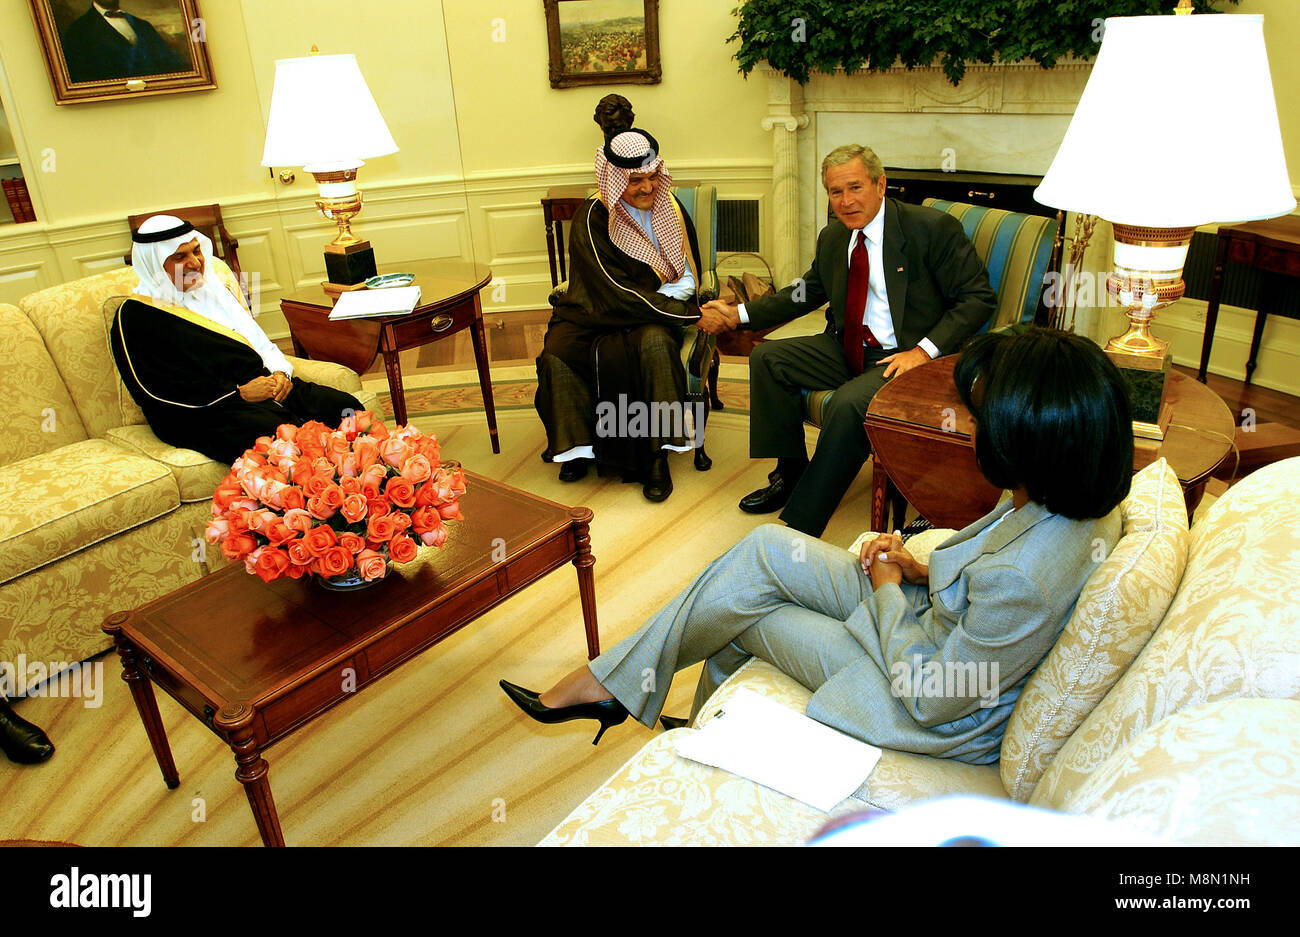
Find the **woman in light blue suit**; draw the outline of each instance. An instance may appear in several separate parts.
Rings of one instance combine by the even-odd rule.
[[[965,349],[953,375],[960,395],[976,420],[975,456],[988,481],[1012,492],[1012,498],[940,545],[923,566],[910,555],[895,534],[866,543],[858,560],[839,548],[781,526],[765,525],[748,534],[635,633],[540,695],[501,680],[502,688],[523,711],[541,723],[593,717],[603,731],[631,716],[652,728],[676,671],[706,660],[695,700],[695,712],[723,679],[753,655],[769,661],[813,691],[807,715],[877,746],[984,764],[997,761],[1004,726],[1027,679],[1058,638],[1087,579],[1119,539],[1119,504],[1128,492],[1134,458],[1129,406],[1123,377],[1094,343],[1066,333],[1033,328],[1022,335],[981,335]]]

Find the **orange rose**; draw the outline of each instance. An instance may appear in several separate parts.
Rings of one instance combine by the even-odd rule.
[[[256,452],[263,453],[267,453],[272,443],[271,437],[265,436],[260,436],[255,440],[253,448]]]
[[[379,496],[367,500],[367,512],[369,517],[383,517],[392,513],[392,507],[388,500]]]
[[[390,516],[394,519],[396,533],[401,533],[410,528],[412,523],[411,517],[408,513],[397,511]]]
[[[425,532],[442,522],[437,509],[431,506],[425,506],[417,509],[411,516],[413,529],[417,535]]]
[[[389,555],[393,562],[400,563],[406,563],[415,559],[418,552],[418,545],[409,536],[401,535],[393,537],[389,544]]]
[[[454,501],[448,503],[442,504],[437,507],[438,512],[443,520],[454,520],[463,521],[464,519],[458,502]]]
[[[243,491],[237,482],[232,483],[224,481],[213,493],[213,502],[220,512],[225,512],[234,501],[243,497]]]
[[[299,565],[291,563],[284,572],[289,578],[294,579],[302,578],[308,571],[307,565]]]
[[[361,494],[361,482],[358,477],[350,476],[345,476],[339,479],[338,485],[345,496],[355,494]]]
[[[304,509],[306,504],[306,496],[301,488],[293,486],[289,486],[282,494],[283,507],[287,510]]]
[[[340,575],[351,569],[353,565],[353,556],[344,546],[336,545],[326,550],[319,556],[318,560],[322,575],[329,577]]]
[[[318,496],[321,494],[333,484],[331,478],[323,475],[313,473],[305,479],[302,485],[302,489],[308,498]]]
[[[368,498],[376,498],[380,496],[384,480],[387,476],[387,470],[380,464],[376,464],[365,470],[360,478],[361,484],[361,491]]]
[[[385,577],[386,572],[386,562],[383,556],[372,550],[364,550],[356,558],[358,572],[364,580],[369,581]]]
[[[322,525],[312,528],[303,538],[307,549],[312,557],[319,558],[324,552],[338,544],[334,531],[327,526]]]
[[[370,516],[367,526],[367,539],[371,541],[377,541],[381,542],[389,540],[396,532],[395,523],[389,515],[380,517]]]
[[[236,508],[230,511],[228,515],[228,523],[229,533],[233,535],[242,534],[248,531],[250,526],[249,519],[251,512],[246,509]]]
[[[322,496],[309,498],[307,502],[307,510],[314,517],[321,520],[327,520],[338,511],[327,504]]]
[[[400,475],[389,479],[385,488],[385,495],[396,505],[402,507],[412,507],[415,502],[415,488],[410,480]]]
[[[291,564],[288,554],[283,550],[268,546],[261,549],[255,563],[255,572],[263,581],[268,583],[284,574]]]
[[[402,467],[401,473],[402,477],[406,478],[413,484],[418,484],[427,481],[432,475],[432,468],[429,460],[425,455],[417,454],[408,458]]]
[[[343,500],[341,511],[345,519],[350,523],[357,523],[365,517],[367,512],[367,502],[364,496],[358,493],[356,494],[348,494]]]
[[[293,528],[283,518],[277,518],[268,524],[263,532],[273,546],[279,546],[298,537],[298,531]]]
[[[297,566],[306,566],[312,562],[313,556],[309,551],[305,539],[300,538],[289,542],[285,546],[286,551],[291,563]]]
[[[426,545],[440,547],[444,544],[448,536],[448,530],[439,517],[437,524],[428,530],[420,534],[421,541]]]
[[[286,423],[278,426],[276,432],[277,439],[291,443],[293,443],[298,432],[298,427],[293,424]]]
[[[410,447],[404,439],[391,435],[380,444],[380,453],[382,460],[395,469],[399,469],[411,453]]]
[[[246,533],[236,533],[232,532],[221,543],[222,552],[228,561],[233,562],[241,560],[257,548],[257,544],[254,538]]]
[[[341,488],[337,485],[332,484],[320,493],[319,497],[327,506],[336,511],[342,507],[345,495]]]
[[[338,535],[338,544],[348,550],[350,554],[354,555],[359,553],[365,549],[365,540],[357,534],[350,532],[344,532]]]
[[[299,533],[306,533],[311,530],[315,523],[309,512],[303,509],[290,509],[285,512],[284,521],[290,528]]]

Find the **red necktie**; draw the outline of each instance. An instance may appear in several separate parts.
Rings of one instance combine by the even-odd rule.
[[[850,257],[845,314],[844,347],[846,360],[853,374],[858,375],[864,371],[864,345],[878,349],[881,345],[864,321],[866,305],[869,292],[869,257],[865,242],[865,233],[860,230],[855,233],[855,243]]]

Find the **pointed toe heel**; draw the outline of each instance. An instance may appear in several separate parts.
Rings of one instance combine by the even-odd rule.
[[[509,698],[527,715],[535,721],[546,724],[553,724],[578,719],[595,719],[601,724],[592,745],[597,744],[606,730],[624,722],[630,713],[616,699],[587,703],[580,703],[565,707],[549,708],[540,702],[538,693],[502,680],[498,684]]]

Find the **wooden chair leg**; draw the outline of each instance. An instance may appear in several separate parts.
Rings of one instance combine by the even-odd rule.
[[[720,356],[715,346],[710,366],[708,378],[710,401],[713,408],[723,410],[724,406],[718,395],[717,387],[720,364]]]
[[[887,497],[889,504],[889,513],[892,518],[891,531],[901,530],[905,523],[907,503],[905,499],[896,487],[891,479],[888,483],[887,490]]]

